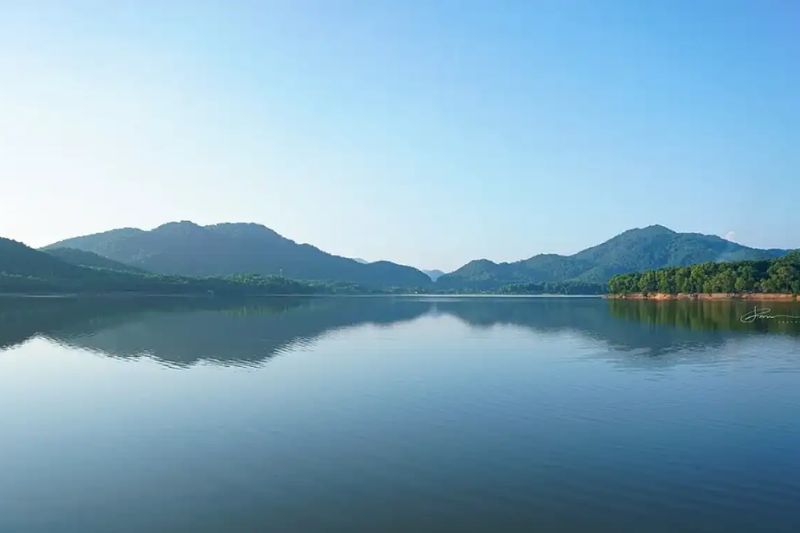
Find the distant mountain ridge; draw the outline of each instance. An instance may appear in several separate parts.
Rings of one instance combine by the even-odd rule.
[[[783,256],[789,251],[780,249],[755,249],[725,240],[718,236],[695,233],[679,233],[660,225],[653,225],[647,227],[628,230],[603,243],[586,249],[573,255],[539,254],[528,259],[509,263],[495,263],[486,259],[472,261],[453,272],[438,278],[436,285],[444,289],[492,290],[505,286],[516,284],[557,282],[576,282],[605,284],[613,275],[672,266],[684,266],[696,263],[768,259]]]
[[[429,270],[423,270],[424,273],[429,276],[429,277],[433,282],[437,281],[437,279],[445,274],[446,273],[442,271],[437,269],[433,269]]]
[[[135,269],[89,252],[67,249],[56,249],[48,251],[36,250],[16,241],[0,237],[0,294],[91,294],[182,295],[207,296],[216,294],[233,296],[275,294],[306,294],[327,291],[329,287],[308,284],[277,277],[242,276],[223,279],[219,278],[196,279],[191,277],[163,276]]]
[[[400,287],[411,288],[428,286],[431,282],[428,276],[415,268],[382,261],[365,264],[355,260],[330,254],[308,244],[299,244],[262,225],[250,223],[226,223],[204,226],[187,221],[167,223],[149,231],[132,228],[125,228],[63,240],[44,248],[48,250],[67,247],[94,253],[114,261],[159,274],[199,277],[219,277],[248,273],[267,275],[277,275],[299,280],[331,281],[356,283],[367,287]]]
[[[299,280],[354,283],[367,288],[393,288],[428,291],[504,291],[510,288],[524,292],[531,290],[550,290],[559,284],[568,284],[570,289],[599,291],[614,275],[697,263],[771,259],[785,255],[787,250],[750,248],[713,235],[694,233],[680,233],[659,225],[628,230],[600,244],[571,255],[541,254],[516,262],[496,263],[486,259],[475,260],[448,274],[432,271],[423,271],[386,261],[366,262],[330,254],[308,244],[299,244],[262,225],[247,223],[227,223],[204,226],[185,221],[168,223],[149,231],[132,228],[125,228],[64,240],[43,249],[73,264],[111,270],[140,269],[158,274],[197,277],[222,277],[246,273],[282,276]]]

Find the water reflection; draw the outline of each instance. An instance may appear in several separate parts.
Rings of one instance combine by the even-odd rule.
[[[607,344],[617,352],[633,352],[652,358],[682,350],[720,345],[733,338],[745,335],[785,334],[800,335],[800,322],[764,319],[744,324],[739,318],[753,307],[753,303],[712,301],[690,302],[611,301],[595,298],[465,298],[383,297],[302,298],[281,297],[244,301],[228,301],[215,299],[121,298],[0,298],[0,351],[40,336],[65,345],[123,358],[148,356],[170,365],[187,366],[202,361],[228,365],[258,364],[283,351],[311,342],[328,332],[364,324],[389,325],[413,320],[426,315],[449,315],[475,328],[512,325],[543,334],[573,332]],[[769,305],[776,314],[800,314],[800,304],[776,303]]]
[[[0,420],[4,429],[0,452],[0,531],[517,531],[749,531],[798,529],[800,426],[797,422],[800,343],[797,326],[768,320],[743,325],[736,316],[749,308],[741,302],[620,302],[586,298],[460,298],[368,297],[360,298],[269,298],[247,301],[199,299],[0,299]],[[226,366],[259,366],[242,371]]]
[[[412,300],[367,298],[281,298],[260,299],[246,302],[211,299],[130,298],[126,299],[22,299],[4,300],[0,305],[0,347],[9,347],[38,335],[62,344],[94,351],[117,357],[133,357],[145,355],[175,365],[190,365],[202,360],[228,364],[250,364],[262,361],[289,347],[308,342],[329,331],[361,324],[387,324],[411,319],[426,312],[429,307],[422,302]]]

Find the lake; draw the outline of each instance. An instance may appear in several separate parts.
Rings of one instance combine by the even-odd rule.
[[[1,298],[0,307],[0,532],[270,531],[334,532],[609,531],[800,531],[800,319],[773,315],[800,315],[800,304],[768,304],[772,316],[741,322],[753,302],[685,302],[609,301],[595,298],[360,297],[284,298],[231,302],[206,299],[139,299]]]

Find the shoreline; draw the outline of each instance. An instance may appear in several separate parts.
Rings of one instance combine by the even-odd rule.
[[[236,294],[173,293],[101,292],[42,293],[0,292],[0,298],[39,298],[43,299],[76,298],[179,298],[192,299],[196,298],[213,299],[280,297],[355,298],[400,297],[463,298],[603,298],[609,296],[604,294],[561,294],[553,293],[531,294],[477,293],[349,293],[270,293]]]
[[[605,297],[609,299],[632,300],[650,300],[661,301],[684,300],[742,300],[765,301],[785,301],[792,302],[800,300],[797,295],[789,293],[679,293],[675,294],[667,293],[631,293],[627,294],[607,294]]]
[[[613,300],[645,300],[660,301],[693,300],[707,301],[714,300],[734,300],[800,302],[800,296],[789,293],[641,293],[615,294],[515,294],[493,293],[343,293],[339,294],[323,293],[279,293],[222,295],[197,293],[143,293],[119,291],[121,292],[107,292],[85,293],[81,292],[63,293],[22,293],[0,292],[0,298],[32,298],[49,299],[72,298],[177,298],[194,299],[286,297],[298,297],[335,298],[339,297],[360,298],[391,297],[452,298],[507,298],[511,299],[540,298],[558,298],[575,299],[598,298]]]

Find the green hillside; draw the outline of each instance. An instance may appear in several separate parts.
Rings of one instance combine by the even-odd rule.
[[[225,294],[229,295],[326,292],[330,292],[332,288],[325,286],[315,286],[278,277],[244,276],[228,279],[197,279],[175,276],[164,276],[74,265],[47,253],[33,249],[16,241],[0,237],[0,293],[111,293],[162,294]]]
[[[796,294],[800,293],[800,251],[793,251],[783,257],[771,260],[718,263],[702,263],[684,267],[675,267],[614,276],[609,282],[609,292],[613,294],[648,293],[676,294],[681,293],[745,293],[749,292]]]
[[[678,233],[662,226],[655,225],[644,228],[629,230],[601,244],[569,256],[550,254],[537,255],[526,260],[510,263],[494,263],[485,259],[471,262],[455,271],[438,278],[437,287],[450,289],[495,290],[505,286],[534,283],[574,283],[605,284],[613,276],[618,274],[672,266],[684,266],[698,263],[749,260],[763,260],[783,256],[787,251],[775,249],[765,250],[751,248],[728,241],[716,236],[693,233]]]
[[[130,266],[123,263],[106,258],[95,253],[66,247],[60,247],[56,248],[49,248],[44,251],[48,254],[65,262],[74,265],[91,268],[123,272],[142,274],[148,273],[145,270]]]
[[[91,252],[121,263],[159,274],[199,277],[221,277],[244,273],[253,273],[268,276],[281,276],[301,280],[348,282],[375,288],[403,287],[408,288],[426,287],[431,284],[430,278],[418,269],[385,261],[380,261],[364,264],[352,259],[333,255],[307,244],[299,244],[282,236],[270,229],[257,224],[231,223],[203,226],[186,221],[169,223],[149,231],[126,228],[102,233],[69,239],[50,245],[46,249],[68,247]]]

